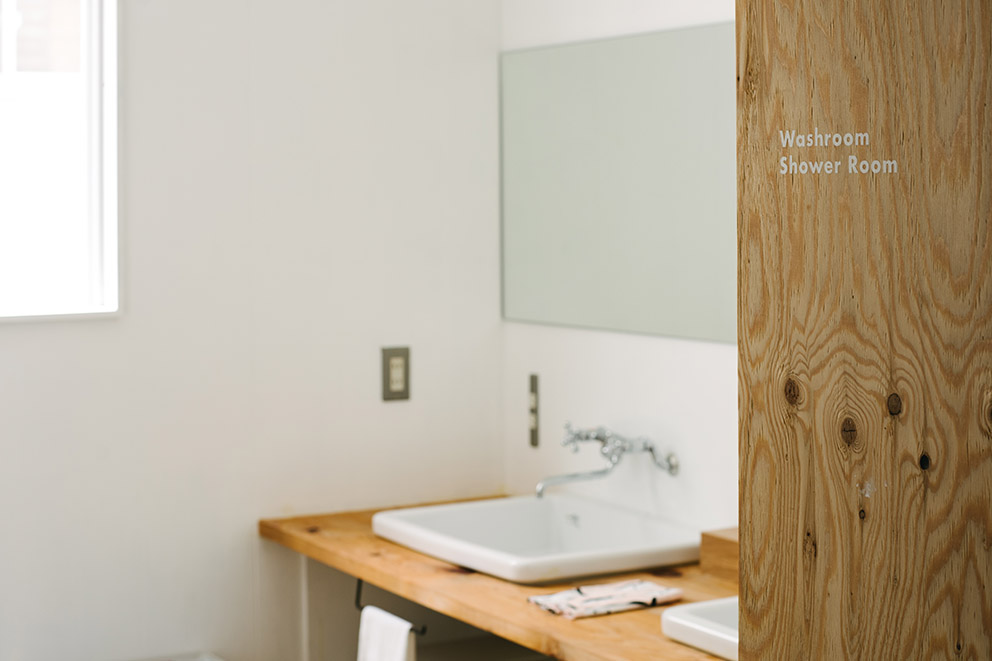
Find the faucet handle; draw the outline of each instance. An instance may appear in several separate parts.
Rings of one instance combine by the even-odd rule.
[[[578,451],[578,441],[587,440],[586,436],[587,434],[586,430],[574,430],[570,421],[565,423],[565,435],[561,442],[562,447],[571,447],[573,453]]]
[[[577,430],[573,428],[570,422],[566,422],[565,427],[565,436],[560,444],[565,447],[571,447],[573,452],[578,452],[578,443],[581,441],[598,441],[605,447],[612,434],[602,427],[598,427],[593,429],[581,429]]]
[[[576,433],[573,428],[570,421],[566,421],[564,426],[565,434],[560,444],[564,447],[571,447],[573,453],[578,452]]]

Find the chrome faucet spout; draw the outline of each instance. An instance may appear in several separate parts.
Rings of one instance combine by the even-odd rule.
[[[604,477],[611,473],[617,463],[613,463],[606,468],[598,470],[566,474],[548,477],[541,481],[536,486],[536,495],[538,498],[543,497],[545,489],[548,487],[578,481],[595,479]]]

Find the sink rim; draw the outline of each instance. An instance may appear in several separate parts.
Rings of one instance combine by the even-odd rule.
[[[397,508],[378,512],[372,518],[373,532],[379,536],[417,551],[452,563],[514,582],[527,584],[546,583],[558,580],[680,564],[699,560],[699,532],[676,522],[608,502],[570,494],[545,494],[541,500],[562,502],[569,506],[605,508],[656,523],[675,533],[675,543],[660,549],[657,543],[646,542],[609,549],[556,551],[539,555],[527,555],[494,548],[429,528],[408,519],[430,511],[486,509],[501,501],[513,505],[540,499],[533,495],[492,498],[409,508]]]

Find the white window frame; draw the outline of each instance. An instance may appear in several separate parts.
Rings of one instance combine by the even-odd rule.
[[[87,10],[82,19],[89,47],[86,57],[93,65],[93,73],[88,89],[90,128],[89,205],[90,303],[77,309],[56,309],[35,314],[11,313],[0,309],[0,322],[58,320],[116,316],[120,313],[118,188],[118,0],[88,0]],[[0,0],[0,4],[14,4],[17,0]]]

